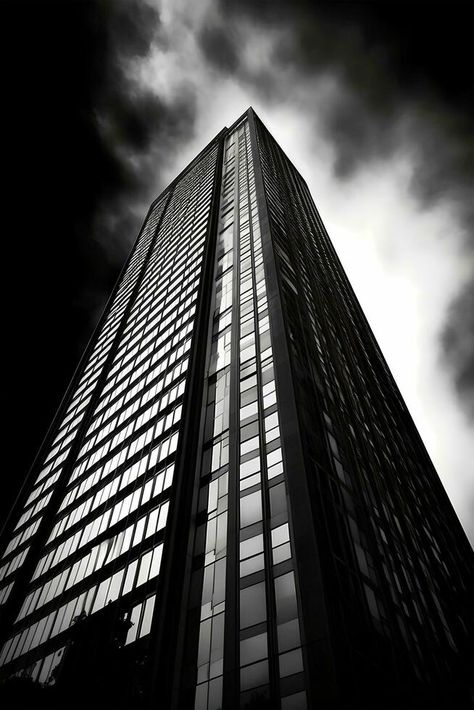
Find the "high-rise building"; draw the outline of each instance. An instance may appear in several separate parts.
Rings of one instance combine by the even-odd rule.
[[[0,654],[3,692],[60,706],[111,707],[193,708],[199,710],[244,708],[455,707],[469,706],[469,636],[472,632],[474,556],[330,241],[303,179],[250,108],[231,128],[222,130],[152,204],[136,243],[62,403],[6,529],[1,561],[2,644]]]

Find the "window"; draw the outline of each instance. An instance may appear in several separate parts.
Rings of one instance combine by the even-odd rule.
[[[268,683],[268,661],[266,660],[241,668],[240,675],[241,690],[243,691],[252,688]]]
[[[268,653],[267,646],[267,632],[240,641],[240,662],[241,666],[249,664],[267,657]]]
[[[257,491],[240,499],[240,520],[242,528],[252,524],[262,519],[262,509],[261,492]]]
[[[279,655],[279,671],[280,677],[288,676],[303,671],[303,662],[301,648],[297,648],[292,651]]]
[[[296,589],[295,585],[294,572],[290,572],[275,579],[275,597],[277,613],[277,622],[279,625],[297,617],[297,612]]]
[[[240,627],[245,628],[260,623],[266,619],[266,609],[265,584],[262,582],[247,588],[240,591]]]

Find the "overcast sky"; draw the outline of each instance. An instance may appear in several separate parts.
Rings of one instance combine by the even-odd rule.
[[[7,142],[4,170],[10,181],[7,214],[8,268],[19,269],[20,278],[9,296],[13,316],[10,370],[14,388],[10,405],[12,433],[22,431],[8,482],[13,496],[33,458],[151,200],[224,125],[229,125],[251,104],[305,178],[338,253],[441,478],[469,537],[474,542],[474,265],[472,94],[472,3],[332,3],[252,1],[117,0],[113,2],[19,2],[2,4],[7,105],[3,121]]]

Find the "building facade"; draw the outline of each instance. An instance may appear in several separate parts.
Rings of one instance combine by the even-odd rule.
[[[469,668],[474,568],[472,551],[333,248],[303,179],[251,109],[220,133],[153,203],[128,261],[62,403],[6,529],[0,564],[1,633],[0,668],[4,688],[59,705],[67,698],[82,706],[230,709],[238,707],[295,710],[317,707],[469,707],[471,695]]]

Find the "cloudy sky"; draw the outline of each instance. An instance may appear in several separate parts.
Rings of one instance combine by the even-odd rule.
[[[224,125],[229,125],[251,104],[307,181],[333,242],[454,506],[470,538],[474,542],[474,256],[472,3],[371,3],[264,0],[145,0],[26,2],[1,3],[5,107],[2,118],[4,139],[3,171],[7,184],[4,274],[19,274],[5,292],[8,338],[9,419],[13,462],[5,476],[9,492],[3,503],[8,507],[33,459],[152,199]]]

